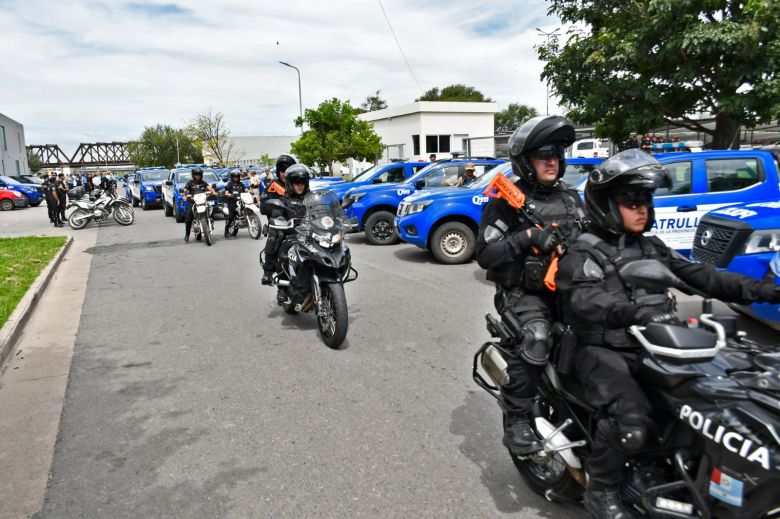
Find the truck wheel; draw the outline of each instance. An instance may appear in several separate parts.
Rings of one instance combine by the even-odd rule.
[[[174,200],[173,209],[173,214],[175,218],[176,223],[183,223],[185,219],[185,216],[179,212],[178,205]]]
[[[367,242],[373,245],[390,245],[398,243],[400,240],[393,227],[395,215],[388,211],[377,211],[369,216],[365,225],[365,234]]]
[[[470,261],[474,254],[475,250],[475,236],[473,231],[465,224],[458,222],[449,222],[438,227],[432,236],[430,244],[431,252],[437,261],[444,264],[461,264]]]
[[[142,210],[146,211],[150,209],[149,205],[146,203],[145,198],[142,198],[140,202],[140,206],[142,209]]]
[[[34,202],[30,202],[30,206],[35,207],[36,207],[42,204],[42,199],[37,200],[39,201]]]
[[[164,201],[163,202],[164,216],[169,217],[173,216],[173,210],[171,206]]]

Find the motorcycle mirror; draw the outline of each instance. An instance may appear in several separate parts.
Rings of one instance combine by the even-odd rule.
[[[423,189],[425,186],[425,180],[420,179],[415,182],[415,188],[418,189]]]
[[[649,259],[644,259],[631,262],[622,267],[618,273],[621,279],[638,287],[653,290],[662,290],[673,287],[679,288],[685,284],[662,263],[657,260]]]

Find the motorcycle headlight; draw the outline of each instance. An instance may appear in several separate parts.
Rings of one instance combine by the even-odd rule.
[[[780,230],[756,230],[758,231],[753,231],[746,242],[742,252],[744,254],[754,254],[780,251]]]
[[[320,219],[320,223],[324,229],[331,229],[334,225],[335,224],[334,219],[330,216],[325,216]]]
[[[432,203],[432,200],[426,200],[428,201],[409,203],[406,213],[408,215],[415,214],[421,212]]]
[[[336,245],[342,241],[342,235],[340,234],[334,234],[331,240],[332,245]]]

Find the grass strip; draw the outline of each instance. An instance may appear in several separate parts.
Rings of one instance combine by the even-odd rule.
[[[66,241],[66,237],[41,237],[0,238],[0,328],[4,324],[14,310],[16,306],[37,277],[46,267]]]

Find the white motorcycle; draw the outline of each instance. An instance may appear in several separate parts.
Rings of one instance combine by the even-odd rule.
[[[241,193],[233,193],[232,198],[237,199],[237,205],[236,209],[237,215],[228,231],[231,236],[236,236],[240,228],[245,227],[248,229],[251,238],[256,240],[260,237],[262,229],[260,215],[260,210],[250,192],[245,192]],[[226,203],[222,208],[222,212],[226,220],[229,216],[229,209]]]
[[[192,195],[193,204],[192,202],[190,209],[193,213],[192,229],[194,232],[197,240],[203,239],[207,246],[211,246],[213,242],[214,221],[212,217],[212,206],[207,202],[208,196],[205,192]]]
[[[83,197],[70,203],[67,208],[75,207],[68,218],[69,226],[75,230],[83,229],[92,220],[99,224],[111,215],[119,225],[128,226],[134,222],[134,212],[128,200],[117,196],[110,190],[95,189],[89,199]]]

